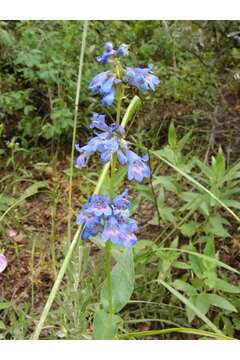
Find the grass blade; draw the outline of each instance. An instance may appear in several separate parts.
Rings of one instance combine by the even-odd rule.
[[[167,328],[169,329],[153,330],[139,332],[135,332],[124,334],[117,337],[120,339],[125,339],[133,337],[140,337],[147,336],[160,335],[172,333],[185,333],[214,338],[220,340],[235,340],[234,338],[223,335],[218,335],[214,333],[202,330],[195,329],[189,328]]]
[[[198,310],[198,308],[193,304],[184,296],[179,292],[168,284],[163,280],[161,279],[156,280],[168,290],[182,302],[192,310],[205,324],[217,334],[221,336],[225,336],[224,335],[208,318]]]
[[[215,263],[215,264],[239,275],[240,275],[240,271],[237,270],[228,265],[221,261],[208,256],[203,254],[188,250],[181,249],[167,248],[162,248],[158,250],[156,250],[156,252],[167,251],[173,251],[190,254],[191,255],[196,256],[203,259],[204,260]]]

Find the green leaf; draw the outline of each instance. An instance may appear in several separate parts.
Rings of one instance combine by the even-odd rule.
[[[225,160],[221,147],[220,147],[218,151],[218,153],[213,165],[214,165],[215,172],[217,176],[222,175],[224,175],[225,169]]]
[[[176,130],[174,124],[174,122],[172,121],[169,128],[168,135],[168,142],[170,146],[172,149],[173,150],[177,149],[176,148],[177,143]]]
[[[175,251],[175,252],[184,253],[194,256],[200,259],[208,261],[213,263],[230,271],[239,275],[240,275],[240,271],[237,270],[230,266],[219,260],[205,255],[197,252],[196,251],[192,251],[188,249],[187,248],[183,249],[161,248],[160,249],[156,249],[155,252],[160,254],[161,256],[164,251],[170,252]],[[193,247],[189,248],[191,249]]]
[[[239,201],[228,199],[230,200],[223,200],[223,201],[225,204],[226,205],[230,207],[232,207],[240,210],[240,203]]]
[[[230,235],[227,230],[223,227],[223,224],[224,222],[221,216],[217,214],[218,215],[212,216],[208,219],[208,223],[204,226],[204,231],[207,233],[217,235],[217,236],[225,238],[225,237],[229,237]]]
[[[20,199],[24,199],[31,196],[36,195],[34,194],[38,193],[39,189],[43,188],[47,188],[48,186],[48,182],[46,181],[37,181],[28,187],[22,194],[20,198]]]
[[[237,312],[237,310],[229,301],[222,297],[218,295],[214,294],[208,294],[209,301],[211,305],[218,307],[224,310],[226,310],[232,312]]]
[[[14,207],[18,205],[22,202],[29,197],[34,195],[38,192],[40,188],[47,187],[48,187],[48,182],[46,181],[37,181],[28,187],[22,194],[19,199],[18,199],[8,207],[5,211],[0,217],[0,223],[4,218]]]
[[[185,224],[180,227],[181,232],[184,236],[191,237],[196,233],[198,227],[198,223],[194,221],[191,221]]]
[[[187,263],[180,261],[175,261],[172,266],[179,269],[184,269],[189,270],[191,269],[191,265]]]
[[[197,294],[196,289],[191,285],[190,284],[179,279],[176,279],[173,283],[174,288],[176,288],[178,290],[185,292],[189,297]]]
[[[112,297],[113,304],[113,308],[115,312],[119,312],[128,302],[130,299],[134,289],[134,266],[132,253],[131,249],[126,249],[122,255],[118,254],[117,256],[115,253],[115,257],[118,256],[118,263],[116,264],[111,272]],[[107,282],[106,279],[103,283],[101,291],[101,302],[105,310],[108,311],[109,307]]]
[[[176,290],[171,286],[161,279],[159,277],[158,282],[161,284],[167,289],[176,297],[187,306],[207,325],[215,332],[220,335],[222,335],[222,332],[205,316],[192,302]]]
[[[195,300],[195,304],[196,306],[204,315],[208,313],[210,307],[210,303],[209,299],[208,294],[202,293],[203,294],[198,294]]]
[[[175,218],[173,214],[174,211],[175,210],[169,207],[163,207],[161,208],[160,206],[159,210],[160,218],[161,216],[162,220],[166,222],[173,223],[175,222]]]
[[[140,194],[141,192],[141,196],[142,195],[147,199],[151,201],[153,201],[154,200],[152,192],[150,188],[148,188],[150,187],[145,185],[139,184],[137,184],[136,186],[137,192],[138,190]]]
[[[10,302],[1,302],[0,305],[0,311],[8,308],[12,305],[11,304]]]
[[[177,190],[176,185],[175,185],[171,176],[159,176],[154,179],[153,184],[155,186],[159,185],[163,185],[166,190],[171,191],[175,193],[177,192]]]
[[[174,165],[171,161],[164,159],[163,155],[162,157],[161,155],[161,151],[150,151],[152,154],[169,166],[184,177],[195,186],[203,191],[207,194],[213,199],[220,205],[225,208],[226,211],[240,223],[240,219],[230,208],[226,206],[222,200],[200,183],[191,176],[177,166]]]
[[[101,309],[100,309],[95,312],[93,326],[94,326],[93,337],[96,340],[112,340],[116,339],[117,332],[119,327],[122,323],[122,320],[120,316],[116,315],[112,315],[108,313]]]
[[[197,277],[201,279],[205,276],[204,271],[205,271],[205,267],[204,267],[202,259],[199,258],[195,256],[190,255],[189,257],[191,264],[193,272],[195,273]]]
[[[190,131],[187,133],[178,141],[177,146],[178,151],[182,151],[183,148],[187,142],[188,142],[192,135],[192,131]]]
[[[214,236],[208,236],[207,238],[207,242],[205,247],[204,250],[204,255],[206,255],[210,257],[215,257],[216,252],[215,249],[215,245]]]
[[[218,290],[224,291],[230,293],[240,293],[240,286],[237,286],[233,285],[222,279],[217,278],[214,283],[214,288]]]

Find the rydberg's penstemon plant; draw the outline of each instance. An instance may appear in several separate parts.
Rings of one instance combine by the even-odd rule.
[[[154,91],[160,80],[152,72],[154,66],[149,64],[147,68],[124,67],[121,60],[128,55],[128,46],[124,43],[116,50],[111,42],[106,42],[103,54],[97,57],[97,62],[109,66],[108,70],[96,75],[90,83],[89,88],[94,95],[100,94],[103,106],[108,107],[116,103],[116,121],[109,124],[106,119],[106,115],[94,113],[90,127],[96,135],[84,146],[76,145],[76,149],[79,153],[75,166],[81,170],[86,164],[91,154],[98,153],[101,163],[105,164],[110,162],[109,173],[110,184],[109,189],[109,194],[95,194],[88,199],[77,217],[77,224],[83,228],[81,235],[82,240],[87,240],[92,237],[100,236],[102,242],[105,246],[106,252],[106,265],[107,279],[102,288],[101,297],[102,308],[96,310],[94,321],[94,338],[102,338],[104,332],[100,327],[107,326],[111,329],[107,336],[114,339],[121,320],[116,314],[128,301],[133,290],[131,275],[126,279],[131,282],[127,288],[131,290],[126,291],[126,283],[121,289],[122,278],[126,277],[118,263],[111,272],[110,263],[111,250],[112,244],[119,245],[127,249],[122,252],[122,261],[126,266],[124,270],[128,273],[127,265],[132,258],[131,248],[136,242],[137,221],[128,216],[131,204],[128,198],[128,189],[117,195],[113,192],[113,177],[117,171],[117,163],[128,166],[128,181],[141,182],[150,176],[149,160],[147,155],[141,156],[130,150],[128,141],[125,139],[126,135],[124,128],[120,123],[122,102],[125,97],[125,91],[129,86],[133,86],[143,91]],[[121,296],[117,297],[120,292]]]

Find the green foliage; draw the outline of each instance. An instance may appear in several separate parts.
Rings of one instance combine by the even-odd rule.
[[[108,313],[103,310],[100,309],[95,312],[94,321],[93,325],[94,325],[93,339],[98,340],[112,340],[116,339],[117,333],[119,327],[122,323],[122,319],[117,315],[112,315]]]
[[[115,312],[119,312],[129,301],[133,292],[134,288],[134,267],[132,251],[127,249],[122,253],[116,253],[115,256],[117,260],[117,264],[113,268],[111,272],[112,297],[113,304],[113,308]],[[101,293],[101,302],[106,312],[109,308],[108,297],[108,293],[107,282],[105,281],[102,286]]]
[[[141,152],[148,146],[151,157],[152,177],[149,182],[130,186],[132,213],[139,222],[138,242],[132,251],[122,251],[116,246],[112,247],[113,265],[111,279],[114,314],[109,314],[109,296],[100,241],[82,245],[76,237],[76,249],[66,278],[56,297],[56,303],[49,315],[42,337],[52,339],[114,339],[123,337],[134,331],[137,323],[154,330],[146,331],[144,336],[163,331],[166,324],[183,328],[195,327],[201,336],[201,328],[211,328],[215,333],[238,337],[240,302],[239,271],[237,267],[236,247],[239,243],[238,232],[239,222],[240,162],[232,159],[234,132],[225,124],[231,124],[231,114],[240,110],[233,104],[239,93],[239,82],[232,76],[238,69],[239,58],[237,22],[181,21],[90,21],[80,99],[77,142],[83,144],[88,136],[89,119],[93,111],[103,112],[103,108],[88,91],[89,82],[95,74],[104,70],[94,59],[102,50],[102,39],[130,45],[130,58],[124,59],[127,66],[130,62],[142,67],[153,62],[155,72],[162,80],[158,90],[152,97],[147,93],[139,93],[145,105],[127,131],[129,138]],[[66,182],[71,171],[67,164],[67,150],[72,136],[77,67],[81,43],[82,21],[18,21],[0,23],[0,63],[1,83],[0,106],[0,148],[2,177],[0,198],[1,244],[0,249],[16,258],[17,269],[29,272],[27,278],[30,283],[24,291],[24,301],[7,296],[0,299],[0,339],[27,339],[39,317],[40,308],[58,269],[58,260],[64,258],[68,250],[64,231],[66,216]],[[89,171],[74,172],[74,197],[82,205],[97,182],[99,171],[91,162]],[[107,176],[101,189],[103,193],[118,193],[127,172],[127,166],[123,166],[111,178]],[[42,223],[38,224],[38,215],[29,229],[29,219],[32,208],[24,206],[36,198]],[[15,240],[6,235],[9,228],[16,228],[20,236]],[[36,294],[42,284],[47,284],[42,297]],[[2,284],[11,278],[12,264],[10,274],[4,272]],[[108,111],[114,119],[115,111],[112,106]],[[39,236],[39,241],[32,237],[33,232]],[[22,270],[21,251],[25,258]],[[221,138],[225,129],[227,141]],[[223,120],[225,128],[219,128]],[[130,98],[123,99],[127,104]]]

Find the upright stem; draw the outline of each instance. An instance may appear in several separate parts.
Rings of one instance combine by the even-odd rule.
[[[113,315],[114,314],[112,297],[112,293],[111,274],[111,265],[110,261],[111,257],[111,249],[112,245],[110,240],[109,239],[106,243],[105,247],[106,263],[107,282],[108,294],[109,309],[109,313]]]
[[[39,337],[47,317],[53,303],[58,292],[63,278],[65,274],[71,260],[73,252],[75,248],[82,230],[82,226],[80,226],[75,234],[64,259],[62,263],[61,267],[58,273],[54,284],[51,290],[43,310],[40,317],[39,321],[36,326],[34,333],[32,337],[33,340],[37,340]],[[132,100],[127,109],[124,115],[121,125],[123,127],[125,127],[128,121],[133,117],[135,113],[138,109],[141,103],[139,98],[136,95]],[[110,167],[110,162],[108,162],[103,168],[102,172],[99,178],[95,189],[93,194],[98,194],[100,191]],[[5,211],[5,215],[3,214],[5,217],[6,213]]]
[[[71,230],[72,208],[72,184],[73,176],[74,158],[74,154],[76,138],[77,123],[78,111],[79,101],[81,86],[82,72],[84,56],[86,43],[87,31],[88,25],[88,21],[86,20],[83,25],[82,43],[79,61],[79,65],[78,76],[76,92],[75,104],[74,115],[74,122],[73,126],[72,143],[71,155],[70,166],[69,186],[68,207],[68,241],[70,244],[71,238]]]
[[[121,113],[121,109],[122,95],[121,86],[117,85],[116,94],[117,101],[116,116],[116,123],[119,124],[120,122]]]
[[[111,261],[110,263],[111,255],[111,249],[112,245],[110,240],[108,240],[105,246],[106,264],[107,284],[108,292],[109,312],[110,314],[114,314],[113,308],[112,295],[111,273]],[[111,165],[109,169],[110,183],[110,184],[109,194],[111,201],[114,195],[114,179],[116,164],[116,155],[114,154],[111,159]],[[116,112],[116,124],[120,124],[121,113],[122,93],[122,86],[118,84],[116,92],[117,105]]]

